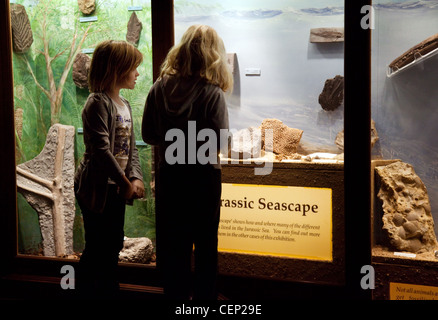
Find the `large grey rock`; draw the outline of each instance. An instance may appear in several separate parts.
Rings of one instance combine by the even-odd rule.
[[[86,54],[82,53],[78,53],[75,58],[73,65],[72,76],[74,82],[76,86],[83,89],[88,87],[88,75],[91,62],[91,61],[90,57]]]
[[[33,35],[29,19],[26,11],[24,6],[19,4],[11,4],[11,22],[12,36],[13,48],[14,52],[19,53],[25,53],[29,49],[33,42]]]
[[[119,252],[119,261],[123,262],[140,263],[146,263],[150,262],[153,254],[153,249],[154,249],[152,241],[148,238],[144,237],[134,238],[129,238],[125,237],[123,249]]]
[[[73,228],[75,212],[74,179],[75,166],[74,159],[74,143],[75,127],[56,124],[49,129],[44,147],[40,154],[33,159],[17,166],[17,189],[37,212],[41,231],[44,256],[65,256],[73,253]]]
[[[142,28],[142,24],[138,18],[135,12],[132,12],[131,16],[128,22],[127,29],[126,40],[131,43],[135,45],[137,44],[140,38],[140,36]]]
[[[384,236],[384,244],[394,250],[401,251],[406,251],[416,253],[431,251],[436,248],[437,242],[434,230],[434,223],[429,200],[427,190],[423,182],[416,174],[412,166],[403,162],[399,161],[385,166],[375,167],[380,181],[380,189],[378,193],[378,197],[382,202],[383,215],[382,217]]]

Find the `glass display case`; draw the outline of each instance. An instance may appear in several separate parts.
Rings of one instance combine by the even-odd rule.
[[[295,297],[318,288],[319,298],[335,292],[341,296],[362,295],[360,267],[368,264],[369,180],[368,138],[371,132],[366,116],[368,106],[367,85],[368,31],[361,28],[361,7],[370,1],[345,2],[338,0],[326,0],[306,2],[295,0],[255,1],[165,1],[161,0],[99,1],[91,13],[84,13],[75,0],[11,0],[11,22],[27,27],[21,43],[12,37],[11,58],[0,55],[2,62],[12,60],[13,87],[4,89],[6,98],[13,91],[13,102],[8,102],[15,115],[14,135],[10,135],[11,123],[0,129],[10,143],[15,135],[16,177],[3,198],[8,208],[2,213],[8,272],[25,273],[34,265],[34,274],[59,274],[60,266],[78,259],[84,244],[83,228],[79,209],[76,203],[68,220],[69,250],[59,250],[59,243],[45,246],[45,233],[56,239],[55,224],[41,226],[41,212],[54,209],[40,205],[51,198],[50,180],[54,173],[64,170],[55,159],[71,157],[75,167],[84,152],[80,114],[88,92],[79,79],[96,43],[105,38],[127,39],[129,21],[135,13],[142,26],[139,40],[134,42],[144,55],[136,90],[123,92],[132,106],[147,195],[126,211],[125,232],[127,237],[155,237],[154,161],[153,149],[139,140],[141,117],[147,93],[168,50],[191,24],[207,24],[215,28],[224,41],[234,79],[234,87],[227,100],[234,150],[221,158],[223,186],[221,216],[219,231],[220,271],[224,285],[232,289],[237,287],[236,279],[262,279],[276,283],[264,292],[250,292],[251,284],[245,290],[246,297],[269,295]],[[152,290],[159,291],[160,283],[150,269],[131,264],[123,278],[128,282],[157,286]],[[274,147],[269,147],[262,138],[262,129],[271,130]],[[43,201],[28,199],[29,192],[47,199]],[[9,169],[8,157],[0,158],[2,166]],[[14,115],[6,108],[0,112],[8,117]],[[302,291],[289,289],[308,286],[313,288]],[[379,119],[374,119],[378,132],[381,126]],[[279,283],[283,290],[274,293]],[[55,247],[51,252],[44,250],[51,246]],[[356,101],[362,91],[364,98]],[[16,17],[14,8],[20,6]],[[275,149],[278,142],[283,148]]]
[[[338,0],[318,2],[286,1],[248,1],[244,2],[211,0],[207,1],[176,1],[174,2],[175,44],[179,41],[186,29],[193,24],[207,24],[215,29],[224,42],[234,80],[233,92],[226,94],[233,143],[230,154],[222,156],[222,202],[219,232],[220,270],[225,274],[257,277],[291,281],[309,281],[342,284],[344,280],[344,224],[343,151],[344,107],[343,100],[344,78],[344,2]],[[273,148],[269,148],[267,130],[273,130]]]
[[[89,94],[87,74],[94,48],[99,42],[107,39],[126,40],[132,43],[142,52],[144,59],[138,70],[139,76],[134,90],[122,90],[122,95],[130,102],[133,112],[133,121],[146,189],[146,197],[134,202],[134,206],[127,206],[125,222],[125,237],[130,238],[147,238],[155,242],[155,217],[152,172],[151,148],[141,140],[141,120],[146,96],[153,81],[152,68],[151,1],[127,1],[81,2],[73,1],[18,0],[10,2],[13,41],[14,103],[16,127],[16,143],[18,223],[18,253],[56,257],[63,256],[77,258],[83,250],[84,240],[82,216],[73,195],[72,184],[73,172],[82,158],[84,149],[81,112]],[[52,179],[62,181],[63,192],[59,195],[62,199],[59,206],[52,204],[51,196],[56,192],[50,187]],[[67,132],[63,141],[51,136],[61,136],[61,129]],[[61,212],[58,221],[54,218],[57,212]],[[57,247],[58,242],[63,243],[63,248]]]
[[[376,283],[375,297],[381,299],[436,299],[437,285],[436,276],[437,256],[437,241],[438,179],[436,171],[437,147],[436,135],[437,131],[436,121],[437,117],[436,103],[437,93],[436,87],[438,64],[437,46],[438,6],[436,1],[373,1],[375,17],[375,28],[372,33],[372,115],[379,138],[372,149],[373,187],[373,259],[376,263],[376,274],[380,275]]]

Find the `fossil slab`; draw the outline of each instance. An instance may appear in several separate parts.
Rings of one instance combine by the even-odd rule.
[[[389,68],[395,69],[399,69],[403,67],[412,62],[419,57],[423,56],[432,51],[438,48],[438,33],[437,33],[414,46],[395,59],[389,64]]]
[[[431,212],[431,207],[426,187],[411,165],[400,161],[388,165],[376,167],[376,171],[380,187],[377,197],[382,201],[383,216],[382,217],[384,236],[387,246],[393,250],[419,253],[432,250],[436,248],[437,244],[436,236],[434,230],[434,221]]]
[[[78,0],[78,4],[79,8],[82,13],[87,15],[92,13],[95,9],[95,0]]]
[[[14,52],[19,53],[24,53],[28,51],[33,42],[33,35],[29,19],[26,10],[24,6],[19,4],[11,4],[11,22],[12,36],[13,48]]]
[[[74,179],[75,166],[74,159],[74,145],[75,127],[56,124],[49,129],[44,148],[35,158],[17,166],[17,184],[18,190],[36,211],[38,215],[42,238],[43,252],[45,256],[65,256],[73,253],[73,228],[75,212]]]
[[[137,44],[140,38],[140,36],[142,28],[142,24],[140,20],[138,18],[135,12],[132,12],[131,16],[128,22],[127,29],[126,40],[131,43],[135,45]]]
[[[260,127],[262,134],[263,147],[265,151],[272,151],[277,154],[288,156],[293,156],[296,152],[304,130],[294,128],[290,128],[281,121],[277,119],[264,119]],[[272,142],[267,138],[266,130],[272,130]]]
[[[88,88],[88,75],[91,62],[91,61],[90,57],[86,54],[82,53],[78,53],[75,58],[73,65],[72,75],[75,85],[82,89],[84,88]]]
[[[344,77],[337,74],[334,78],[326,80],[324,86],[323,90],[319,96],[318,100],[322,108],[327,111],[332,111],[339,107],[342,103],[344,98]]]
[[[344,28],[340,27],[338,28],[315,28],[310,30],[310,42],[313,43],[318,43],[325,42],[323,43],[332,42],[343,42],[344,40]]]

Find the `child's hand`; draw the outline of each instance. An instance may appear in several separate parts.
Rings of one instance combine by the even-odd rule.
[[[138,179],[133,179],[135,180],[131,181],[132,187],[133,185],[134,194],[133,198],[143,198],[144,196],[144,192],[145,190],[144,185],[142,181]]]
[[[129,181],[125,176],[123,185],[119,186],[118,191],[119,195],[123,198],[126,199],[132,199],[134,196],[135,195],[134,188],[130,181]]]

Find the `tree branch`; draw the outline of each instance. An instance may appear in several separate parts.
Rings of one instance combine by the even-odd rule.
[[[32,78],[33,78],[35,83],[40,90],[50,99],[50,95],[49,91],[44,88],[39,82],[36,77],[34,73],[26,56],[24,54],[23,56],[19,55],[25,62],[29,71],[31,74]]]
[[[90,23],[84,33],[77,47],[75,48],[76,41],[77,37],[77,33],[74,35],[68,58],[67,59],[62,75],[59,82],[57,93],[57,100],[62,98],[62,94],[64,85],[67,78],[70,70],[74,62],[74,59],[78,52],[80,51],[83,44],[88,34],[88,32],[92,24],[93,23]],[[60,105],[61,101],[59,101]]]

